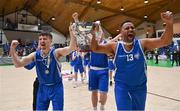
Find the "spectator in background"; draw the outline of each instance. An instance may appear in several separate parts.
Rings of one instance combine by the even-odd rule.
[[[10,47],[8,42],[7,41],[4,45],[3,43],[3,56],[8,56],[9,54],[9,49]]]
[[[173,46],[172,59],[172,66],[174,66],[174,62],[176,62],[176,66],[178,66],[178,56],[177,49],[178,51],[177,46],[177,44],[175,42]]]
[[[176,67],[178,65],[177,62],[178,64],[177,57],[177,51],[175,49],[172,54],[172,66],[174,66],[174,62],[176,62]]]
[[[155,64],[158,64],[158,58],[159,52],[158,54],[158,49],[156,48],[154,52],[155,52],[155,60],[156,60]]]
[[[180,47],[179,46],[180,44],[177,44],[177,54],[178,66],[180,66]]]
[[[5,28],[8,29],[12,29],[10,30],[14,29],[14,25],[13,24],[9,18],[7,18],[5,22]]]

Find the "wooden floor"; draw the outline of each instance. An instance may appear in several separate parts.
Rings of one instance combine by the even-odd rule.
[[[26,69],[22,68],[14,68],[14,66],[0,66],[0,111],[11,110],[31,110],[32,108],[32,85],[34,80],[36,76],[35,73],[35,69],[28,71]],[[180,67],[167,68],[157,67],[148,67],[148,93],[146,105],[146,110],[153,110],[151,111],[158,110],[156,111],[163,110],[168,110],[172,111],[173,110],[180,111]],[[68,111],[73,110],[73,111],[88,110],[92,110],[90,96],[90,92],[89,92],[86,84],[80,84],[78,88],[73,88],[73,82],[71,81],[67,81],[65,78],[64,82],[65,96],[64,109]],[[114,97],[114,86],[113,86],[109,88],[108,98],[106,106],[106,110],[110,110],[111,111],[116,110],[115,102]],[[70,68],[68,63],[63,63],[63,69],[66,73]],[[50,109],[52,109],[51,107],[50,105]]]

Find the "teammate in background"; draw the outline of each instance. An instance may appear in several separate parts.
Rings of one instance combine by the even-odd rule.
[[[68,78],[69,82],[71,79],[72,81],[74,77],[73,72],[75,61],[72,59],[74,51],[69,54],[70,60],[70,68],[71,66],[70,72],[70,76]]]
[[[101,53],[105,53],[108,55],[113,55],[116,57],[114,58],[116,68],[115,77],[115,90],[114,88],[115,94],[115,98],[116,102],[117,110],[145,110],[145,106],[147,91],[147,85],[146,87],[147,81],[146,73],[147,68],[144,55],[144,52],[165,46],[171,44],[173,36],[173,19],[172,12],[166,11],[168,12],[165,12],[161,13],[161,17],[162,21],[166,23],[166,26],[165,31],[160,38],[147,38],[139,40],[135,38],[135,29],[134,24],[130,21],[126,21],[121,24],[121,29],[122,41],[117,43],[113,42],[109,42],[106,44],[98,44],[98,42],[96,39],[96,34],[94,30],[92,32],[93,37],[91,43],[91,45],[92,51]]]
[[[110,79],[109,85],[112,86],[113,82],[112,81],[113,77],[113,73],[115,69],[115,67],[113,63],[114,57],[113,56],[109,56],[108,58],[108,62],[109,72],[109,81]]]
[[[79,48],[77,48],[77,50],[73,52],[72,60],[75,62],[74,67],[74,74],[75,84],[74,88],[75,88],[79,85],[77,83],[78,77],[78,70],[80,73],[81,77],[81,81],[83,84],[83,74],[84,72],[82,60],[82,53],[81,53]]]
[[[75,51],[73,55],[75,54],[78,54],[79,53],[80,56],[76,58],[77,60],[75,60],[75,58],[73,58],[73,56],[72,56],[72,58],[76,61],[79,60],[79,63],[78,63],[79,65],[78,66],[76,65],[76,67],[74,67],[75,70],[74,71],[76,70],[76,72],[75,72],[76,74],[75,74],[75,81],[77,81],[77,72],[78,71],[77,68],[79,67],[79,70],[81,74],[81,79],[83,83],[83,73],[84,73],[84,76],[86,78],[86,71],[82,65],[83,69],[81,68],[81,62],[83,62],[81,61],[82,60],[82,53],[80,54],[80,49],[79,48],[77,48],[79,51],[76,51],[76,52]],[[72,17],[75,23],[79,22],[78,16],[79,16],[77,12],[73,13]],[[84,59],[88,59],[85,56]],[[75,88],[77,85],[76,85],[77,83],[75,83]],[[77,59],[77,58],[79,58],[79,59]],[[79,52],[77,53],[77,52]],[[76,57],[76,56],[75,56]],[[87,63],[87,62],[86,62]],[[85,73],[84,73],[85,72]]]
[[[113,63],[114,57],[111,55],[108,56],[108,60],[109,74],[109,78],[110,80],[109,85],[112,86],[112,85],[113,81],[112,83],[113,76],[113,72],[115,69],[115,67]],[[119,34],[114,38],[112,40],[112,37],[108,37],[108,42],[117,42],[121,40],[121,34]]]
[[[62,80],[61,72],[61,68],[58,61],[60,57],[65,56],[69,54],[75,49],[76,45],[76,40],[73,33],[73,28],[70,26],[69,30],[70,32],[71,41],[69,46],[63,48],[59,48],[57,49],[51,48],[52,39],[52,35],[49,33],[45,32],[40,34],[39,37],[40,49],[42,50],[36,50],[38,51],[32,53],[27,56],[25,56],[21,59],[19,59],[17,54],[16,52],[16,48],[18,44],[18,42],[17,40],[13,40],[11,44],[11,50],[10,50],[14,65],[18,68],[18,67],[22,67],[32,62],[33,60],[36,64],[36,72],[38,77],[39,83],[39,88],[37,98],[37,105],[36,109],[39,110],[48,110],[49,104],[52,100],[53,110],[63,110],[64,102],[64,91]]]
[[[84,52],[83,55],[83,60],[84,74],[84,79],[86,80],[87,79],[87,75],[89,72],[89,68],[90,56],[90,52]],[[87,68],[88,66],[88,70],[87,72]]]
[[[89,86],[88,86],[90,91],[92,92],[91,97],[92,105],[94,110],[97,110],[98,102],[99,100],[100,106],[100,110],[105,110],[105,105],[107,100],[108,86],[109,79],[108,70],[108,56],[105,54],[98,53],[92,52],[90,54],[90,64],[89,79],[89,83],[88,81]],[[97,27],[96,28],[96,33],[98,29],[99,30],[98,37],[96,38],[98,42],[98,44],[103,44],[105,43],[104,39],[103,41],[102,30],[100,26],[99,26]]]

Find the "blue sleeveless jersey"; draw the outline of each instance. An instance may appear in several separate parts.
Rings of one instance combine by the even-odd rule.
[[[71,54],[73,54],[74,57],[75,55],[75,59],[73,61],[75,66],[76,65],[82,65],[82,56],[77,54],[79,53],[76,51],[75,51]]]
[[[106,54],[92,52],[90,54],[90,66],[98,67],[103,68],[108,68],[108,58]]]
[[[55,50],[54,48],[52,49],[51,50],[49,54],[49,56],[47,56],[47,57],[43,59],[43,57],[41,55],[41,51],[39,50],[36,51],[35,56],[36,70],[38,78],[40,84],[48,84],[46,85],[50,84],[49,85],[53,84],[60,83],[62,82],[61,71],[61,67],[57,60],[56,61],[55,54]],[[49,64],[49,68],[48,68],[47,67],[46,59],[50,58],[48,59],[50,59],[49,62],[50,60]],[[49,73],[46,73],[47,68],[48,69],[49,71]]]
[[[35,62],[34,61],[30,63],[23,67],[25,68],[29,70],[30,70],[35,66]]]
[[[124,45],[120,42],[119,41],[117,45],[116,52],[114,61],[115,67],[116,65],[115,78],[115,82],[119,82],[125,85],[130,86],[138,86],[143,84],[146,83],[147,79],[146,74],[147,67],[145,59],[143,50],[142,49],[140,41],[135,39],[134,42],[134,46],[131,51],[128,52],[124,47]]]
[[[75,58],[76,62],[75,65],[82,65],[82,56],[77,54],[77,51],[76,54],[76,60]]]

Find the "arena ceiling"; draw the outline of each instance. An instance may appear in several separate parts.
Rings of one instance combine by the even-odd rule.
[[[51,25],[51,26],[65,35],[69,34],[68,33],[68,27],[72,19],[71,15],[75,12],[78,12],[80,16],[80,20],[87,21],[93,21],[100,20],[102,25],[107,31],[113,35],[115,35],[118,33],[117,28],[118,30],[120,24],[126,19],[131,20],[134,22],[135,26],[139,25],[146,20],[146,21],[154,23],[158,20],[160,19],[160,12],[168,10],[172,11],[175,14],[180,12],[180,0],[147,0],[150,1],[146,4],[145,5],[144,0],[99,0],[102,2],[99,4],[97,4],[97,0],[1,0],[0,7],[0,15],[8,15],[8,14],[16,12],[16,11],[26,9],[35,16],[39,17],[41,20]],[[148,19],[144,19],[144,15],[147,15]],[[51,20],[52,17],[55,17],[55,21]],[[122,6],[124,9],[124,11],[121,11]]]

